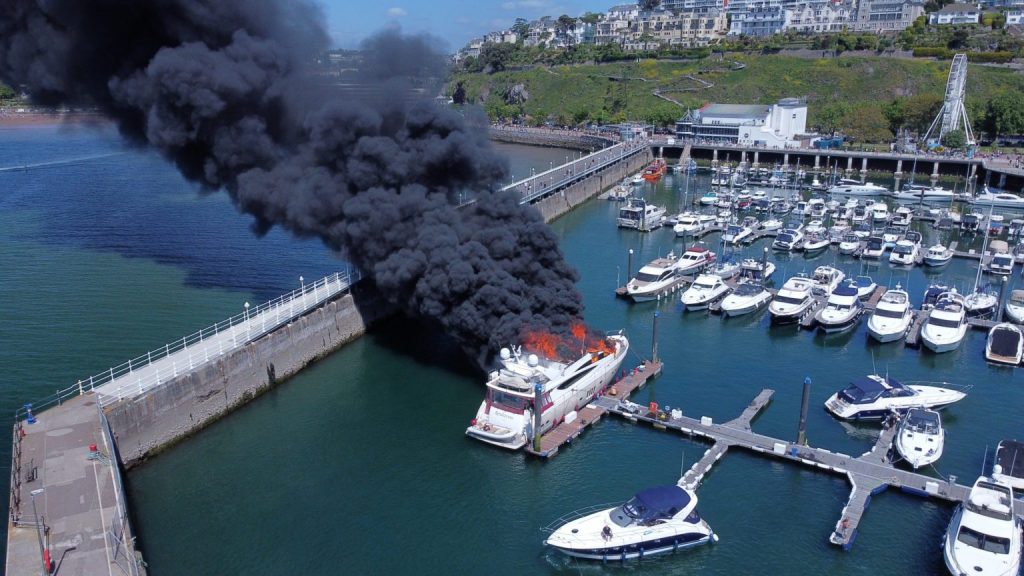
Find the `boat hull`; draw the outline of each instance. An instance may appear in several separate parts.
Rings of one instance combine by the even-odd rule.
[[[604,548],[576,549],[561,546],[546,542],[547,545],[560,552],[572,557],[598,561],[639,559],[662,554],[672,553],[712,542],[714,538],[713,534],[684,534],[673,537],[621,546],[611,546]]]

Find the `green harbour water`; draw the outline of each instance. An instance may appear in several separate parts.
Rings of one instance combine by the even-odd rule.
[[[185,574],[680,574],[943,574],[940,541],[953,508],[892,490],[874,497],[852,550],[846,553],[827,542],[850,491],[846,479],[732,449],[713,469],[698,491],[701,513],[721,538],[718,544],[626,566],[576,562],[544,549],[542,527],[571,510],[627,498],[641,488],[674,482],[709,446],[705,443],[606,417],[548,463],[469,440],[463,432],[483,396],[483,377],[440,333],[397,317],[128,474],[129,498],[140,547],[154,576]],[[316,242],[295,240],[278,231],[256,239],[223,195],[202,196],[151,153],[125,149],[111,130],[34,128],[0,131],[1,168],[109,152],[115,156],[24,171],[0,172],[0,363],[8,377],[0,388],[0,402],[9,410],[238,312],[243,301],[261,301],[293,288],[300,274],[309,280],[334,271],[341,263]],[[654,401],[719,421],[734,418],[763,387],[776,389],[774,400],[752,426],[760,433],[794,439],[804,376],[813,380],[807,430],[811,444],[855,455],[871,449],[876,426],[843,426],[823,410],[823,400],[851,379],[883,370],[902,380],[943,380],[972,386],[967,398],[943,412],[947,450],[931,473],[973,482],[999,439],[1021,438],[1021,370],[985,364],[983,331],[971,331],[958,351],[943,355],[868,341],[864,321],[854,332],[827,337],[790,326],[770,328],[767,314],[731,319],[679,311],[674,300],[637,305],[613,298],[612,290],[626,279],[626,250],[635,249],[634,268],[683,244],[669,228],[645,234],[615,228],[616,203],[593,200],[553,223],[569,261],[579,270],[588,323],[601,330],[625,330],[632,344],[630,367],[650,354],[653,312],[660,309],[659,346],[665,373],[633,398],[640,403]],[[939,273],[892,271],[885,262],[866,269],[881,284],[907,283],[915,305],[931,279],[973,287],[975,267],[959,259]],[[810,260],[797,253],[777,261],[776,281],[833,262],[848,273],[862,273],[862,262],[837,255],[834,249]],[[708,178],[672,175],[646,192],[649,199],[678,212],[684,189],[703,191]],[[562,160],[567,151],[502,145],[516,175]],[[744,250],[758,256],[765,240]]]

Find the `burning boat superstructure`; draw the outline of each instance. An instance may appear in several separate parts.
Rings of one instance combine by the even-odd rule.
[[[628,339],[622,333],[609,336],[596,348],[592,347],[573,362],[566,364],[553,358],[525,352],[518,346],[500,350],[501,367],[489,374],[486,396],[466,432],[468,436],[494,445],[512,450],[520,449],[533,439],[539,420],[539,433],[544,434],[586,405],[610,384],[624,361],[629,347]],[[543,405],[537,419],[536,406],[538,397]]]

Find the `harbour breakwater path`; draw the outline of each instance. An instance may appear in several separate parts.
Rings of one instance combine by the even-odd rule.
[[[317,360],[362,335],[370,324],[394,311],[371,287],[359,282],[358,272],[335,273],[231,318],[76,383],[17,411],[13,428],[6,574],[22,574],[59,571],[76,574],[145,574],[144,562],[136,547],[121,472],[207,426]],[[603,139],[598,150],[505,187],[521,195],[521,203],[534,205],[549,222],[635,172],[651,159],[651,147],[644,141],[617,144]]]

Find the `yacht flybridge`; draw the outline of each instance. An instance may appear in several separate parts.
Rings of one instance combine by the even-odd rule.
[[[577,518],[558,526],[545,541],[546,545],[572,557],[603,561],[641,558],[679,550],[716,541],[717,537],[696,510],[697,496],[693,491],[674,485],[649,488],[638,493],[624,504]]]
[[[552,359],[524,353],[520,347],[504,348],[500,351],[501,367],[489,374],[486,396],[466,432],[468,436],[501,447],[513,450],[521,449],[537,433],[543,434],[565,419],[569,414],[582,408],[610,384],[625,359],[629,346],[627,338],[621,334],[607,336],[601,348],[584,352],[580,358],[568,364]],[[542,412],[537,419],[535,399],[541,398]],[[539,430],[535,430],[535,421],[539,421]]]
[[[880,419],[894,411],[902,413],[913,407],[939,408],[958,401],[967,395],[963,392],[942,386],[922,385],[906,385],[889,376],[870,375],[851,383],[847,387],[831,396],[825,403],[826,409],[837,417],[846,420]]]
[[[993,478],[979,477],[974,484],[966,500],[954,512],[943,542],[944,558],[947,567],[953,575],[1014,576],[1019,573],[1021,560],[1021,523],[1013,511],[1014,499],[1012,487],[995,479],[1002,471],[997,464],[993,472]]]

